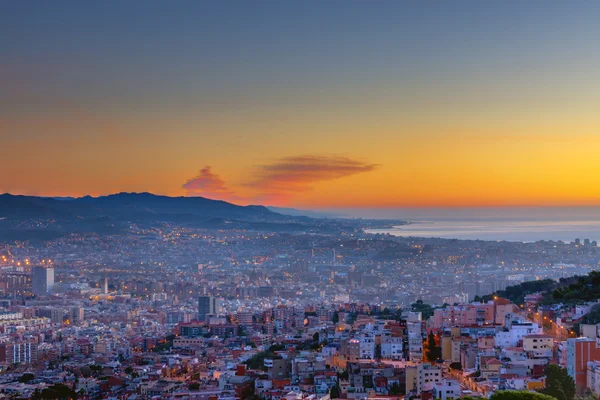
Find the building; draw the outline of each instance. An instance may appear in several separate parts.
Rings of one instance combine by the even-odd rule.
[[[434,399],[445,400],[456,399],[461,397],[461,385],[457,381],[446,379],[444,379],[440,382],[434,383],[432,393]]]
[[[567,340],[566,353],[566,368],[569,375],[575,380],[576,388],[579,393],[583,392],[587,385],[587,380],[588,362],[600,359],[600,352],[596,345],[596,340],[587,338],[571,338]]]
[[[590,389],[592,393],[596,397],[600,395],[600,361],[592,361],[587,363],[587,378],[586,387]]]
[[[533,334],[531,335],[527,335],[523,337],[523,350],[528,353],[529,358],[552,358],[553,355],[554,341],[552,336],[544,334]]]
[[[20,343],[9,343],[0,345],[0,363],[5,365],[20,364],[29,364],[37,362],[37,344],[30,342],[22,342]]]
[[[108,294],[108,279],[109,278],[106,277],[102,278],[100,283],[102,292],[104,294]]]
[[[50,267],[36,266],[32,268],[32,290],[33,294],[42,296],[47,294],[52,291],[54,284],[54,268]]]
[[[526,322],[512,323],[510,327],[506,327],[501,331],[497,332],[495,335],[495,347],[516,347],[521,340],[527,335],[543,334],[543,328],[536,323]]]
[[[402,337],[388,336],[383,336],[381,339],[381,354],[382,358],[386,359],[399,360],[403,358],[403,342]]]
[[[409,360],[415,362],[423,360],[423,343],[422,328],[421,323],[412,323],[407,323],[408,343]]]
[[[200,296],[198,299],[198,320],[203,321],[207,320],[207,315],[214,315],[219,313],[221,301],[217,298],[212,296]]]
[[[365,336],[360,338],[359,351],[359,359],[375,359],[375,338],[372,336]]]
[[[442,372],[440,367],[425,363],[419,363],[415,365],[410,365],[406,367],[406,394],[413,392],[417,394],[421,394],[424,391],[432,390],[435,384],[442,382]]]

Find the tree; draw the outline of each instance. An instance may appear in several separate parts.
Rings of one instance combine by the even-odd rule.
[[[347,317],[348,324],[353,324],[356,320],[358,316],[359,315],[355,312],[350,312]]]
[[[433,316],[434,312],[433,308],[430,304],[426,304],[421,300],[417,300],[416,302],[411,305],[411,311],[416,312],[421,312],[422,318],[424,320],[426,320],[432,316]]]
[[[527,391],[509,390],[503,391],[496,391],[491,395],[490,400],[555,400],[554,398],[548,395],[543,394],[534,392]]]
[[[389,389],[389,394],[394,395],[398,395],[403,394],[403,391],[401,389],[400,385],[396,382],[394,382]]]
[[[427,361],[435,361],[441,358],[441,347],[437,346],[433,332],[430,332],[427,340],[426,357]]]
[[[459,362],[454,362],[449,365],[449,366],[451,369],[460,370],[462,370],[462,364]]]
[[[197,382],[193,382],[188,385],[188,389],[192,391],[196,391],[200,389],[200,384]]]
[[[375,347],[375,353],[374,355],[376,360],[380,360],[382,357],[382,355],[381,344],[376,344]]]
[[[66,385],[62,384],[56,384],[42,390],[40,396],[41,399],[45,399],[68,400],[77,398],[77,393]]]
[[[338,385],[332,387],[329,394],[330,394],[330,398],[335,399],[340,397],[340,389]]]
[[[539,392],[553,397],[559,400],[573,400],[576,393],[576,387],[573,378],[569,376],[565,368],[562,368],[556,365],[548,365],[545,370],[546,380],[546,387]]]
[[[31,373],[25,373],[19,378],[19,382],[22,383],[27,383],[35,379],[35,375]]]
[[[315,344],[318,344],[319,342],[319,332],[316,332],[313,336],[313,340]]]
[[[335,325],[336,324],[339,322],[339,314],[336,310],[336,313],[335,311],[332,317],[332,321]]]

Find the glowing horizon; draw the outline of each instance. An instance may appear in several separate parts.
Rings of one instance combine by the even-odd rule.
[[[473,1],[431,6],[383,1],[377,7],[357,1],[304,5],[265,1],[237,5],[185,3],[166,8],[162,2],[85,4],[67,0],[63,5],[12,3],[0,4],[0,47],[4,58],[0,70],[0,193],[52,196],[95,196],[123,192],[147,192],[172,196],[195,195],[237,203],[317,209],[331,208],[600,206],[600,42],[600,5],[591,3],[553,4],[541,1],[489,4]]]

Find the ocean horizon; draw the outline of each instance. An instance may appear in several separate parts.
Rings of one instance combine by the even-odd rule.
[[[369,233],[386,233],[396,236],[411,237],[432,237],[452,239],[528,242],[545,240],[571,242],[578,238],[600,241],[600,207],[520,207],[516,208],[449,208],[423,209],[425,208],[349,211],[352,216],[359,216],[367,218],[395,219],[407,221],[408,225],[400,225],[386,229],[370,229]]]

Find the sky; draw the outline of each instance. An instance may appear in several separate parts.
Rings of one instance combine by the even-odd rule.
[[[262,204],[314,209],[353,208],[600,205],[600,2],[585,1],[297,1],[51,1],[1,1],[0,7],[0,192],[49,196],[103,195],[118,192],[148,192],[176,196],[202,196],[246,204]]]

